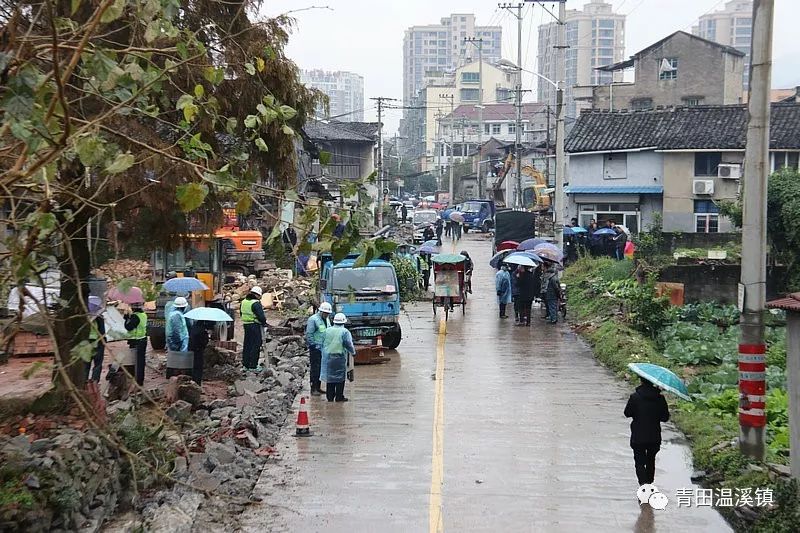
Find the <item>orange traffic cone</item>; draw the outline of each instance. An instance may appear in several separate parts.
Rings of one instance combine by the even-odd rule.
[[[296,436],[301,437],[306,437],[310,436],[309,420],[306,402],[306,398],[303,396],[301,396],[299,410],[296,423]]]

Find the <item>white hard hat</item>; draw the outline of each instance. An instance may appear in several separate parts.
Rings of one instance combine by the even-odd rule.
[[[257,296],[262,296],[263,292],[261,287],[259,286],[255,286],[251,288],[250,292],[259,295]]]
[[[188,306],[188,303],[185,297],[177,297],[174,301],[174,306],[177,308],[184,308]]]
[[[331,304],[327,302],[323,302],[319,307],[319,311],[322,312],[326,313],[330,313],[332,312],[332,308]]]
[[[333,322],[335,324],[344,324],[348,321],[347,320],[346,316],[342,313],[337,313],[334,317]]]

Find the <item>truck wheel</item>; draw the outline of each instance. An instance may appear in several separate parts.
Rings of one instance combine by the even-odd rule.
[[[166,346],[165,328],[161,327],[157,327],[151,329],[149,333],[150,344],[153,350],[164,350]]]
[[[491,227],[491,225],[489,221],[487,220],[488,221],[484,221],[482,225],[482,232],[487,233],[490,231]]]
[[[391,349],[396,349],[401,342],[402,334],[400,326],[397,326],[387,331],[383,338],[383,344],[386,348]]]

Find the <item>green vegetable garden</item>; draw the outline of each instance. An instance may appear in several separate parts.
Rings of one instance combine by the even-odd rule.
[[[658,296],[654,277],[636,280],[633,261],[582,258],[565,271],[564,281],[570,288],[569,305],[578,323],[578,330],[594,347],[598,359],[615,371],[633,379],[627,372],[628,362],[650,362],[668,367],[684,378],[694,401],[688,402],[671,398],[674,421],[691,440],[696,468],[707,472],[703,484],[712,487],[729,488],[751,486],[772,487],[782,500],[775,509],[747,517],[720,508],[737,530],[758,531],[800,531],[800,515],[796,484],[783,481],[772,471],[789,462],[788,396],[786,390],[786,355],[785,320],[782,314],[768,314],[767,401],[767,459],[765,464],[753,464],[738,451],[738,372],[739,312],[735,307],[704,303],[672,307],[666,296]]]

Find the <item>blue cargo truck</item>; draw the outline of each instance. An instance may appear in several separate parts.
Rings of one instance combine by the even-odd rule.
[[[354,267],[358,254],[352,254],[335,265],[330,255],[326,254],[321,257],[319,302],[328,302],[333,306],[334,312],[344,313],[348,320],[347,328],[351,331],[355,344],[376,344],[379,336],[385,347],[393,349],[400,345],[402,333],[399,322],[400,310],[400,299],[398,279],[393,265],[386,259],[373,259],[365,267]]]
[[[496,211],[496,207],[494,201],[490,200],[474,200],[466,200],[461,206],[460,210],[464,218],[464,229],[466,233],[470,230],[488,232],[494,227],[494,218]]]

